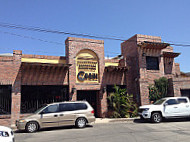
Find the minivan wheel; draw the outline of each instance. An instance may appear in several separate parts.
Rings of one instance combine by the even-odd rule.
[[[162,121],[162,117],[160,113],[156,112],[152,114],[151,119],[153,123],[160,123]]]
[[[26,131],[30,133],[36,132],[38,129],[38,123],[36,122],[28,122],[26,126]]]
[[[78,118],[75,123],[76,127],[80,128],[84,128],[85,127],[87,122],[85,118]]]

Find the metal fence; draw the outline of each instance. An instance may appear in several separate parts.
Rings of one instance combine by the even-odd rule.
[[[11,87],[12,89],[11,85],[0,85],[0,112],[1,116],[3,114],[11,114]]]
[[[36,111],[38,109],[42,107],[46,104],[52,103],[55,102],[59,102],[68,100],[67,98],[67,94],[68,88],[67,88],[64,86],[51,86],[53,85],[45,86],[30,86],[24,85],[26,86],[22,86],[21,101],[21,113],[32,113]]]

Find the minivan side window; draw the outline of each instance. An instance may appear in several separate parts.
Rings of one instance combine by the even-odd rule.
[[[73,103],[62,103],[64,104],[60,104],[59,107],[60,111],[74,111],[75,109],[74,110],[75,107]]]
[[[87,109],[87,105],[84,103],[63,103],[62,105],[61,103],[59,107],[60,111],[69,111],[82,110],[86,110]]]
[[[44,109],[43,112],[44,114],[49,113],[54,113],[58,112],[58,105],[56,103],[55,105],[51,105]]]
[[[180,104],[183,103],[187,103],[187,99],[183,98],[179,98],[178,101]]]

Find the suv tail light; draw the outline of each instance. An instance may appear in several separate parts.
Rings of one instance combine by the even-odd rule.
[[[94,110],[92,110],[91,113],[94,114]]]

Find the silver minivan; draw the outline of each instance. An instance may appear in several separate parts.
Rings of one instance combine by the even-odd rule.
[[[41,128],[54,127],[63,126],[74,125],[79,128],[83,128],[88,124],[94,122],[95,122],[94,110],[88,102],[84,101],[76,101],[74,102],[62,102],[49,104],[39,109],[33,114],[24,118],[20,119],[16,121],[16,125],[18,130],[26,130],[26,131],[31,133],[36,131],[40,129]]]

